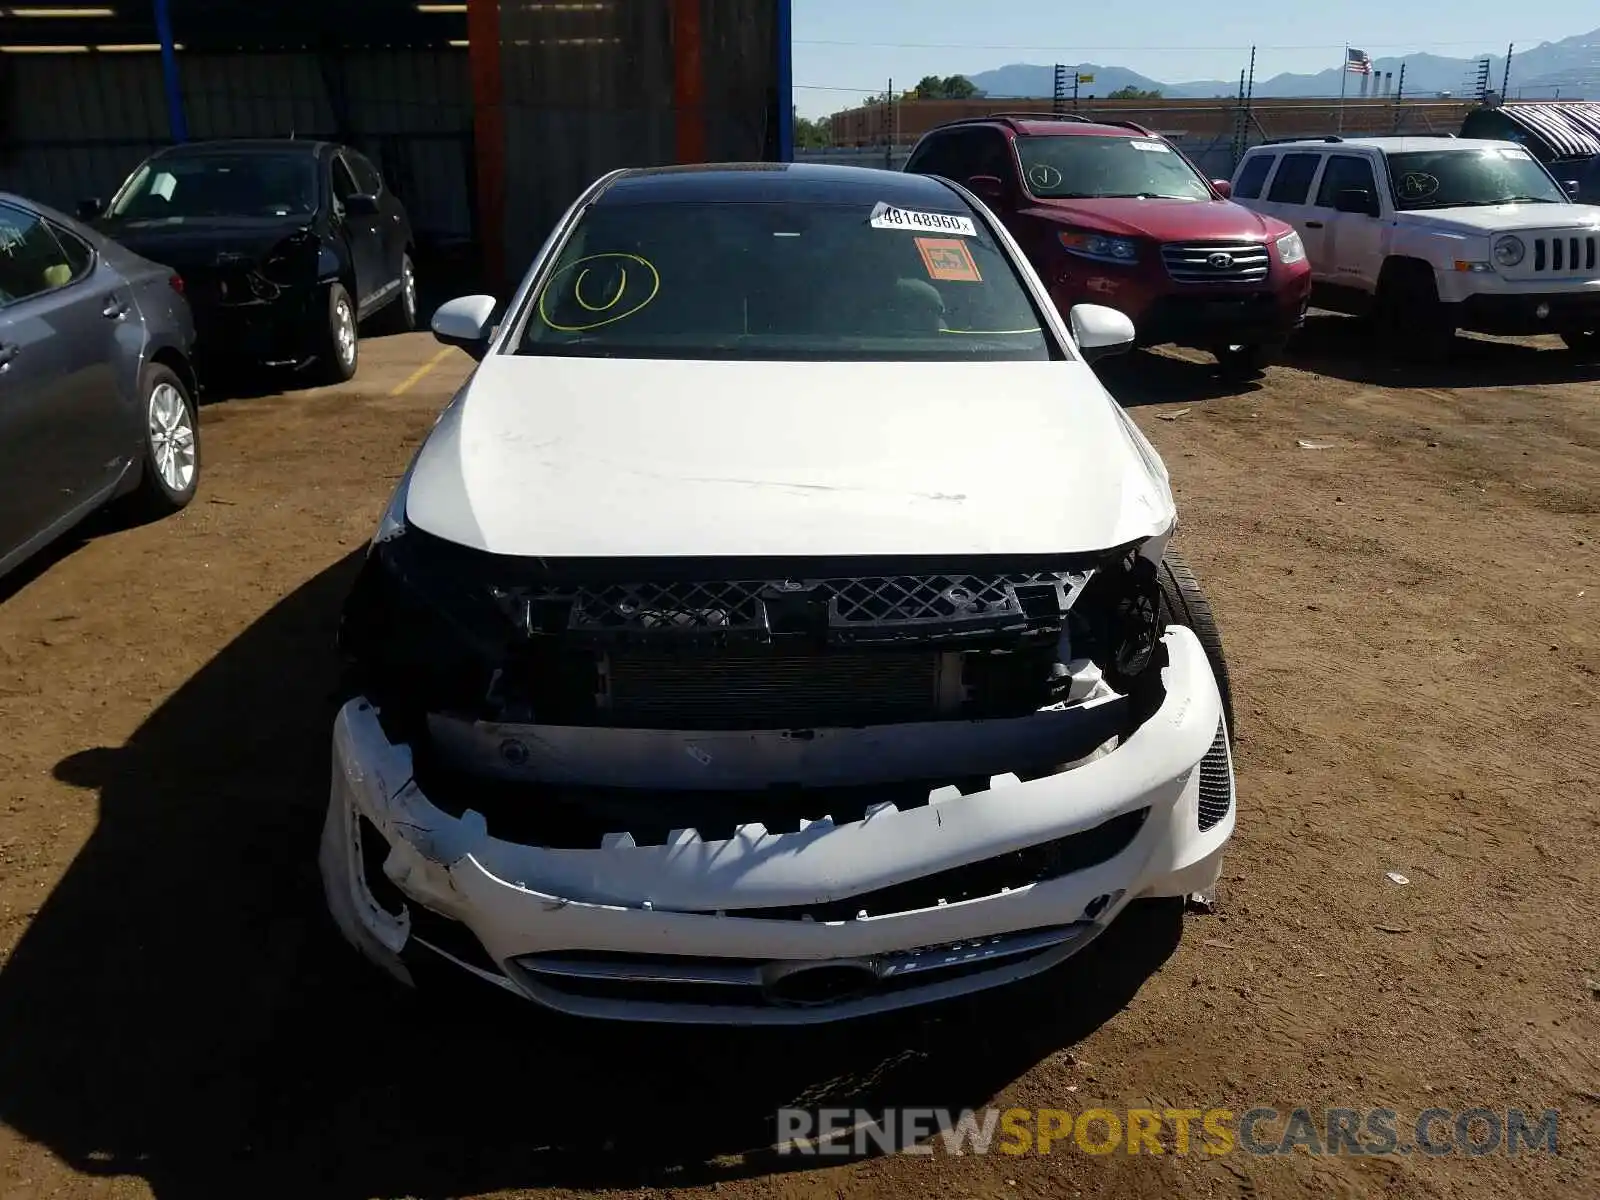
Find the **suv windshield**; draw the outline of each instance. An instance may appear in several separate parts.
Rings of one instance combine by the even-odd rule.
[[[1540,164],[1522,149],[1508,147],[1397,153],[1387,156],[1396,208],[1406,210],[1495,205],[1518,202],[1567,203],[1565,195]]]
[[[1211,199],[1211,189],[1186,161],[1165,142],[1157,138],[1065,135],[1020,137],[1015,140],[1028,190],[1040,198],[1109,198],[1118,197]]]
[[[315,162],[310,154],[278,154],[250,152],[234,154],[212,153],[183,156],[167,155],[143,165],[114,201],[107,215],[130,219],[233,216],[244,217],[272,217],[307,214],[315,210],[317,201]]]
[[[540,291],[531,298],[517,352],[529,355],[805,360],[849,359],[898,361],[1047,359],[1052,354],[1038,314],[1014,269],[983,224],[952,195],[948,211],[929,224],[946,226],[938,231],[905,227],[906,214],[874,204],[730,203],[652,203],[597,206],[581,218]]]

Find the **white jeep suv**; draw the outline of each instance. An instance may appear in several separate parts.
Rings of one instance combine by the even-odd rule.
[[[1319,139],[1266,144],[1247,151],[1231,181],[1234,201],[1292,224],[1302,235],[1313,270],[1313,304],[1333,311],[1376,314],[1384,330],[1424,355],[1442,352],[1458,328],[1493,334],[1558,333],[1575,353],[1600,353],[1600,207],[1574,203],[1539,161],[1514,143],[1438,136]]]

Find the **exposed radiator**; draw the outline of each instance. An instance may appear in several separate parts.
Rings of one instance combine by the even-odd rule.
[[[932,720],[960,704],[960,656],[918,651],[681,655],[628,649],[606,654],[601,661],[599,706],[611,723],[647,727],[706,728],[843,726]],[[941,678],[954,673],[952,687],[941,692]]]

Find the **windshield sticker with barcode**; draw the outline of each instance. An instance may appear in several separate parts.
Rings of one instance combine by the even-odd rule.
[[[976,223],[969,217],[943,213],[925,212],[901,209],[880,201],[874,207],[870,216],[870,226],[875,229],[886,229],[907,231],[951,233],[969,237],[977,236]]]
[[[1148,152],[1171,153],[1170,148],[1162,142],[1145,140],[1131,140],[1130,144],[1136,149]]]

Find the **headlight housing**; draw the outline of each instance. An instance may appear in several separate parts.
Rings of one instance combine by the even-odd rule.
[[[1155,564],[1135,546],[1099,568],[1070,611],[1069,624],[1073,655],[1085,653],[1095,661],[1114,686],[1126,691],[1153,661],[1162,630],[1160,587]]]
[[[1280,261],[1286,265],[1292,265],[1305,260],[1306,253],[1303,241],[1298,232],[1290,232],[1277,239],[1276,244]]]
[[[1138,243],[1132,239],[1074,230],[1063,230],[1058,235],[1060,243],[1069,253],[1097,261],[1133,264],[1137,262],[1139,255]]]
[[[1502,267],[1515,267],[1523,261],[1526,255],[1526,248],[1523,240],[1514,235],[1505,235],[1496,239],[1493,244],[1492,255],[1494,262]]]

